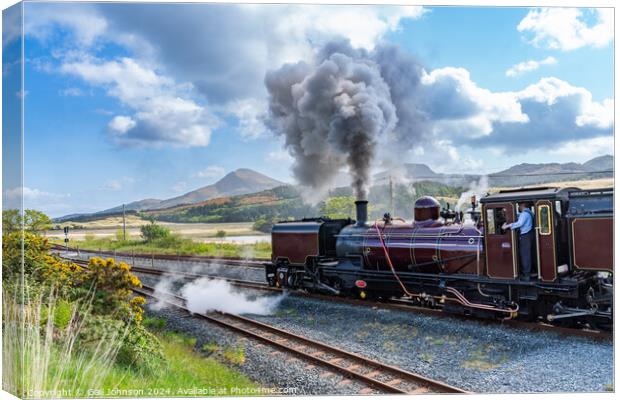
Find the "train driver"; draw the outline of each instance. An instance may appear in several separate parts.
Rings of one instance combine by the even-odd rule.
[[[519,212],[518,219],[516,222],[509,224],[504,223],[502,229],[520,229],[519,242],[519,250],[521,269],[521,280],[529,281],[532,268],[532,251],[535,237],[533,228],[534,214],[528,207],[527,203],[523,202],[519,204]]]

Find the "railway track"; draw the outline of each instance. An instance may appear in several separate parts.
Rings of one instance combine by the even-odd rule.
[[[50,249],[61,251],[79,252],[116,257],[120,257],[138,259],[160,260],[173,261],[198,262],[202,262],[215,263],[225,265],[243,266],[253,268],[264,268],[263,264],[270,260],[262,259],[257,259],[234,257],[197,256],[191,255],[171,254],[139,253],[136,252],[130,253],[100,250],[88,250],[68,247],[56,244],[52,244]]]
[[[484,324],[493,325],[501,324],[503,326],[542,332],[552,332],[564,335],[584,337],[592,339],[609,341],[613,340],[613,333],[587,329],[568,328],[539,322],[531,322],[516,320],[492,320],[455,314],[448,314],[439,309],[434,309],[418,307],[403,299],[392,299],[380,301],[365,300],[332,296],[302,291],[294,291],[288,293],[298,296],[331,301],[337,301],[360,306],[373,307],[425,314],[445,318],[451,318],[463,320],[474,320]],[[134,266],[131,271],[153,275],[175,275],[187,279],[207,278],[224,280],[235,286],[244,288],[275,292],[283,292],[280,288],[271,287],[263,283],[230,278],[219,276],[178,271],[164,270]],[[68,259],[79,264],[85,265],[85,261],[78,259]]]
[[[258,340],[280,351],[286,352],[311,364],[332,370],[343,377],[341,384],[347,384],[355,381],[361,383],[366,387],[360,393],[418,394],[425,393],[467,393],[466,391],[448,384],[438,381],[353,353],[326,344],[270,325],[237,315],[219,312],[214,312],[206,314],[194,314],[185,305],[185,299],[174,294],[156,295],[153,288],[144,285],[142,289],[134,289],[137,293],[160,300],[200,318],[224,328],[253,339]]]

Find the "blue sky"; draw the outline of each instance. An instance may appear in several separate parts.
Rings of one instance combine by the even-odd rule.
[[[438,171],[483,173],[496,171],[521,162],[582,162],[599,155],[613,153],[613,18],[608,11],[561,9],[432,7],[334,7],[201,5],[105,4],[25,4],[25,205],[40,208],[53,216],[93,211],[144,198],[168,198],[213,182],[229,171],[246,166],[283,181],[296,181],[290,169],[295,161],[285,147],[283,138],[269,122],[269,94],[263,82],[266,72],[300,60],[311,65],[321,47],[335,39],[348,39],[351,47],[371,54],[378,49],[396,45],[402,57],[414,59],[420,66],[421,93],[413,101],[425,118],[425,129],[399,145],[398,161],[426,163]],[[4,37],[4,52],[18,45]],[[19,71],[5,68],[5,80]],[[382,155],[377,155],[373,170],[379,169]],[[407,119],[399,113],[399,124]]]

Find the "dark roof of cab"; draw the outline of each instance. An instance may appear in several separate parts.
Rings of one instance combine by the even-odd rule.
[[[494,194],[488,195],[480,199],[481,203],[499,202],[506,201],[533,200],[544,199],[567,198],[569,192],[580,189],[576,188],[541,187],[533,187],[531,188],[524,188],[504,190]]]

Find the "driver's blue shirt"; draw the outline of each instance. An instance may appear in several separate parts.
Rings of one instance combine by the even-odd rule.
[[[523,235],[528,233],[532,230],[533,222],[533,216],[531,211],[526,209],[518,215],[518,220],[515,222],[508,225],[511,229],[520,229],[520,234]]]

